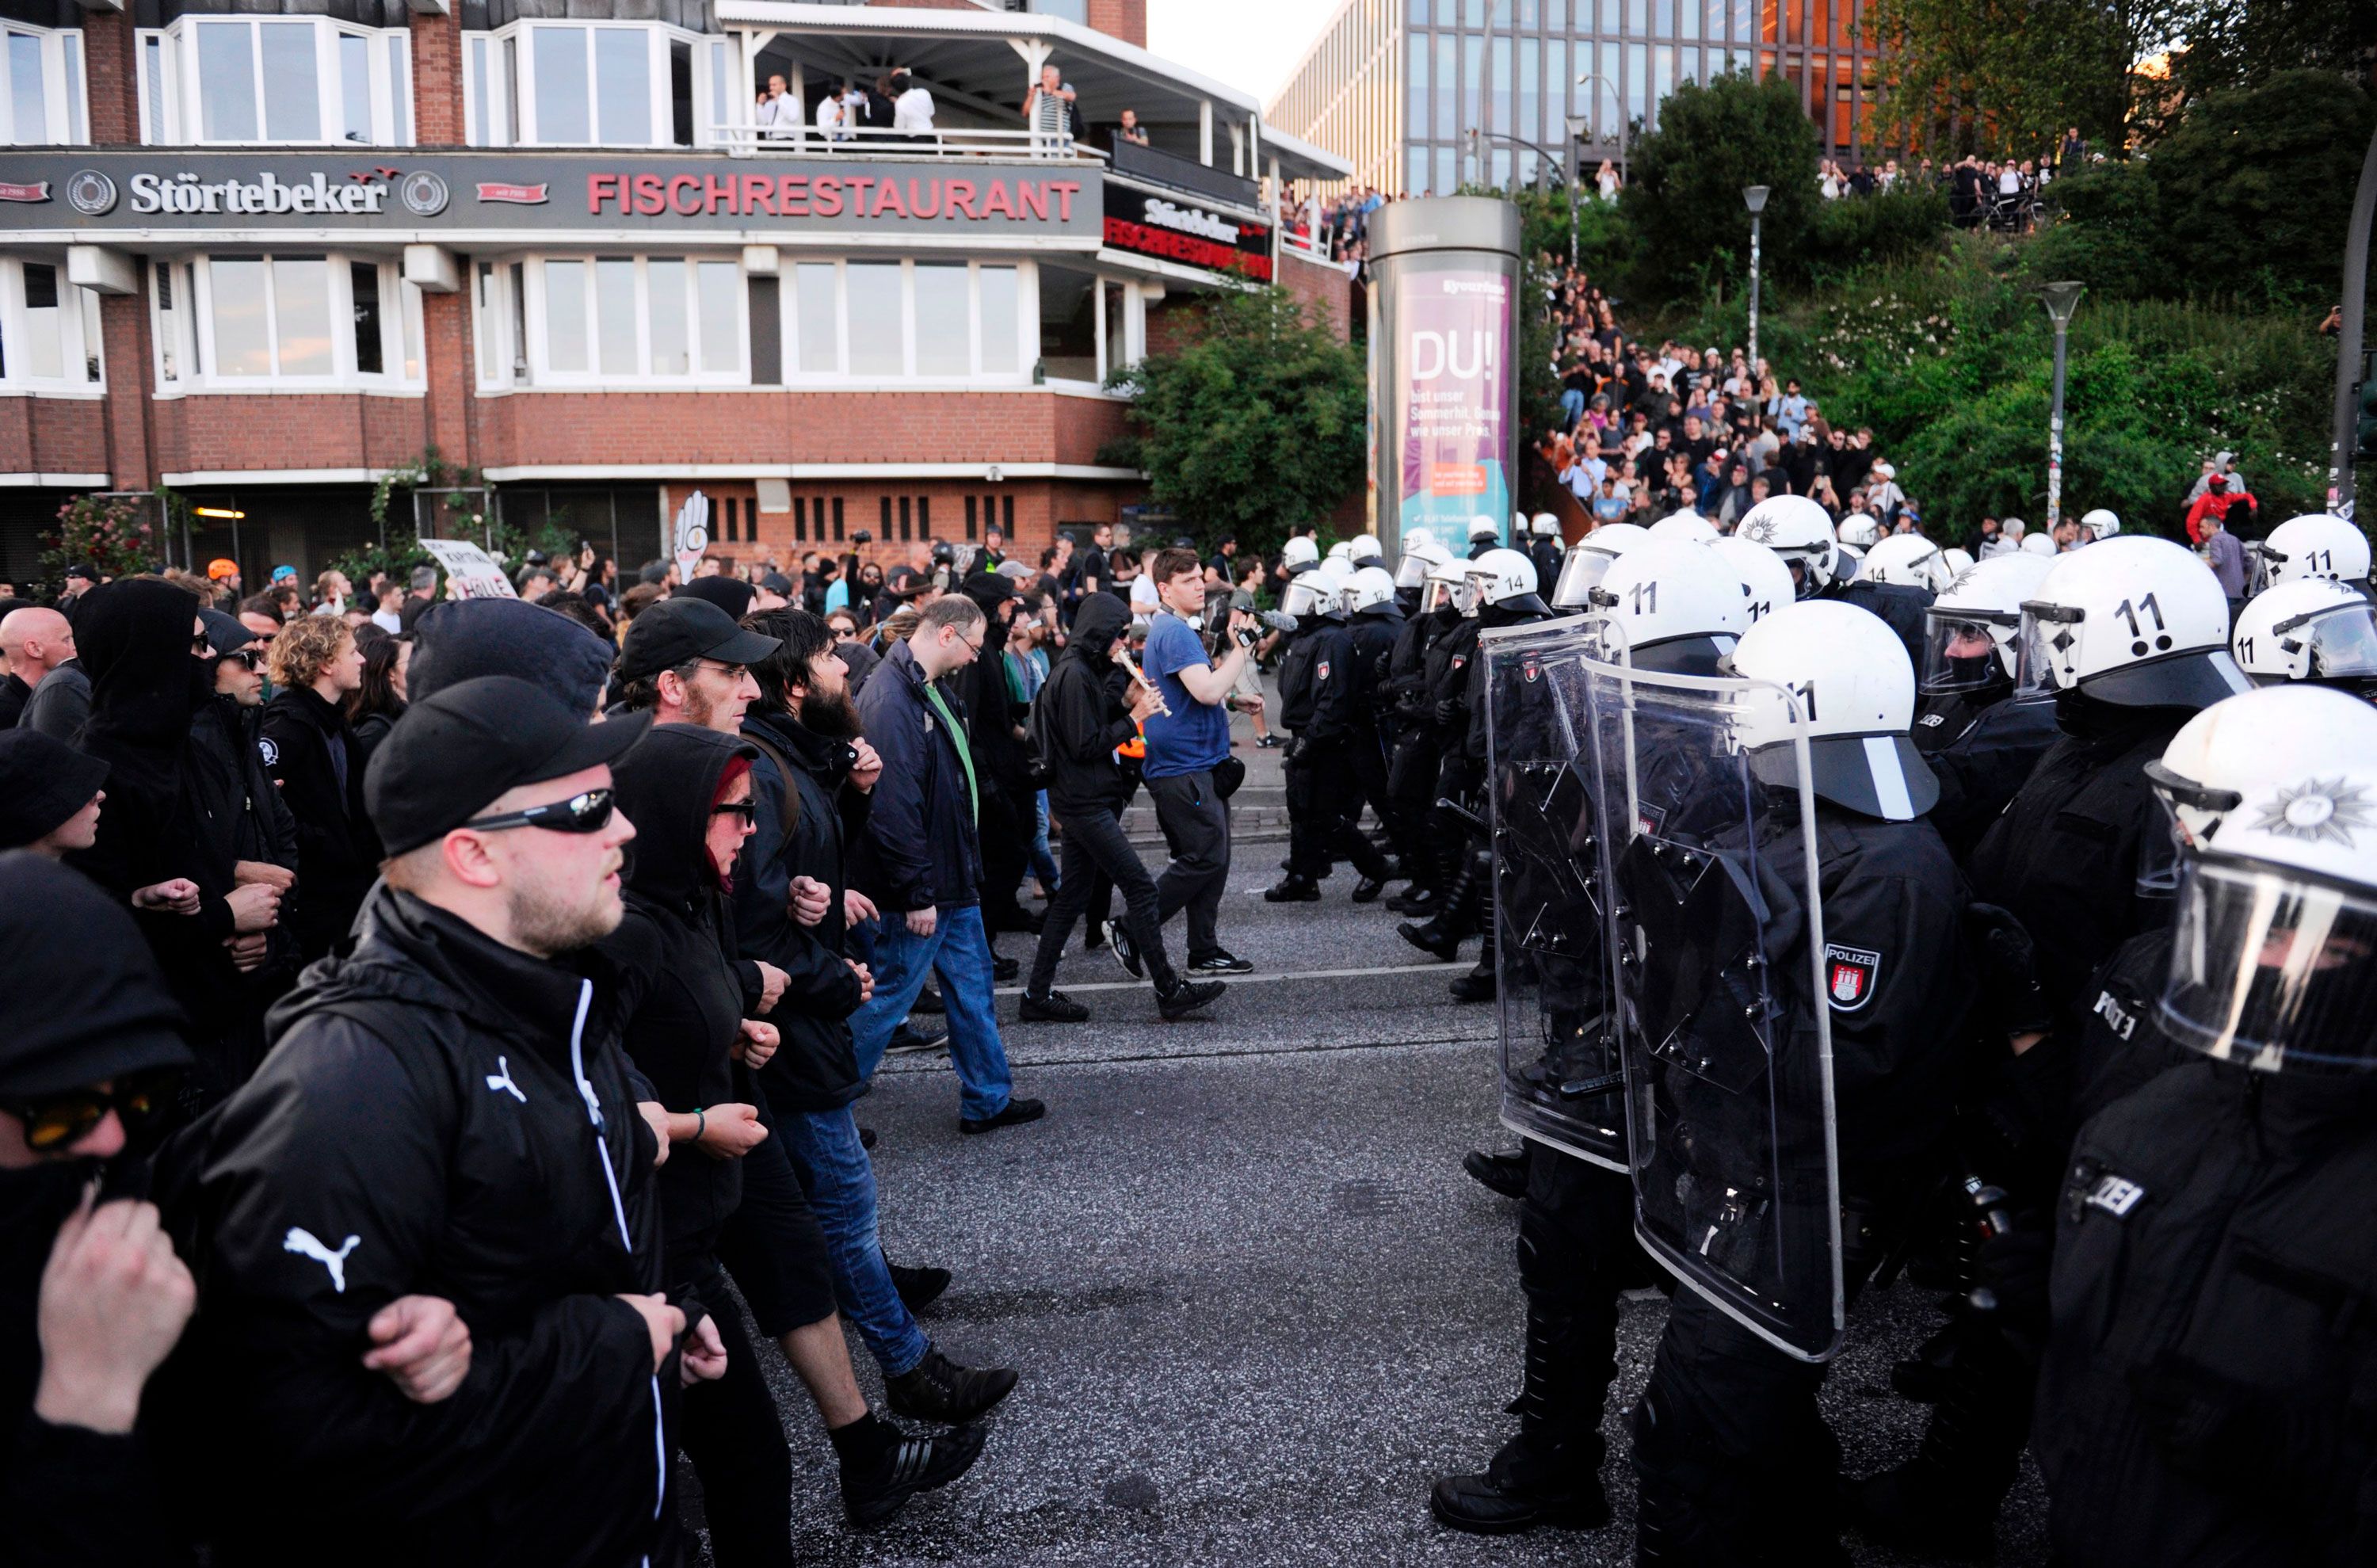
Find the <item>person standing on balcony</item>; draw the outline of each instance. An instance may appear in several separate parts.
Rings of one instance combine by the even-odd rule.
[[[1028,90],[1022,112],[1033,135],[1034,150],[1049,156],[1069,152],[1073,132],[1073,111],[1077,97],[1075,90],[1062,79],[1060,67],[1049,63],[1042,67],[1040,80]]]
[[[780,74],[771,74],[756,102],[752,118],[759,135],[770,138],[789,137],[795,134],[801,119],[801,107],[797,101],[788,97],[786,79]]]
[[[1117,139],[1121,142],[1127,142],[1144,147],[1151,145],[1149,134],[1139,122],[1135,110],[1126,108],[1121,111],[1119,129],[1117,134]]]
[[[893,73],[890,82],[894,111],[893,128],[896,132],[917,135],[930,135],[934,129],[935,103],[930,92],[915,80],[909,71],[902,69]]]

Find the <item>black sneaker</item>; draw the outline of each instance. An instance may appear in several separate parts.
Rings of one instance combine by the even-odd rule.
[[[1262,897],[1267,903],[1318,902],[1322,896],[1319,883],[1309,876],[1290,871],[1279,881],[1264,891]]]
[[[1358,880],[1351,894],[1352,902],[1358,904],[1367,904],[1377,900],[1386,886],[1385,879],[1364,876]]]
[[[998,1404],[1015,1386],[1019,1376],[1013,1370],[964,1367],[950,1360],[937,1349],[930,1349],[922,1362],[909,1371],[885,1380],[887,1404],[892,1412],[906,1418],[955,1426],[971,1422]]]
[[[913,1268],[891,1263],[887,1261],[886,1265],[900,1299],[912,1313],[921,1311],[942,1295],[952,1282],[950,1269],[936,1267]]]
[[[948,1040],[948,1032],[942,1028],[920,1030],[908,1022],[902,1022],[884,1046],[886,1054],[934,1051],[944,1047]]]
[[[1216,975],[1240,975],[1253,973],[1255,966],[1252,963],[1237,957],[1224,949],[1218,948],[1200,955],[1192,955],[1186,965],[1191,973]]]
[[[1025,1022],[1084,1023],[1090,1019],[1089,1010],[1059,991],[1052,990],[1044,997],[1036,998],[1027,991],[1020,998],[1019,1017]]]
[[[1266,734],[1256,740],[1255,744],[1258,748],[1268,749],[1279,748],[1284,744],[1277,736]]]
[[[1177,1020],[1208,1005],[1225,994],[1227,987],[1221,981],[1190,981],[1184,978],[1177,981],[1170,991],[1157,991],[1160,1013],[1167,1021]]]
[[[1525,1154],[1501,1155],[1472,1150],[1463,1156],[1463,1167],[1471,1178],[1499,1196],[1514,1200],[1523,1198],[1527,1185],[1527,1159]]]
[[[1144,967],[1140,954],[1124,923],[1117,921],[1111,926],[1109,932],[1109,944],[1116,958],[1125,971],[1134,979],[1144,978]]]
[[[920,991],[912,1007],[912,1012],[933,1014],[944,1014],[946,1011],[945,1003],[938,986],[928,981]]]
[[[1012,1098],[1002,1109],[989,1117],[979,1119],[961,1118],[960,1130],[962,1133],[970,1135],[987,1132],[999,1128],[1031,1123],[1039,1119],[1045,1115],[1045,1104],[1039,1099]]]
[[[1016,979],[1022,972],[1020,959],[994,954],[993,969],[994,982],[1002,984]]]
[[[914,1493],[937,1490],[962,1477],[978,1459],[987,1435],[979,1426],[962,1426],[931,1437],[902,1437],[887,1447],[875,1464],[842,1469],[842,1487],[846,1514],[853,1526],[865,1528],[879,1526],[897,1514]]]

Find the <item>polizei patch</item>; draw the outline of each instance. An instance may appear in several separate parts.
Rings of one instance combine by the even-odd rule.
[[[1828,944],[1826,949],[1828,998],[1835,1011],[1846,1012],[1859,1011],[1869,999],[1878,980],[1878,970],[1883,956],[1877,951],[1857,949],[1839,944]]]
[[[2084,1201],[2085,1205],[2100,1208],[2118,1217],[2125,1217],[2145,1195],[2145,1190],[2135,1182],[2117,1175],[2106,1174],[2097,1182]]]

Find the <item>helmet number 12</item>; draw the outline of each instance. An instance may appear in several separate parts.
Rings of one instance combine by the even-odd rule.
[[[2157,633],[2165,631],[2167,628],[2155,594],[2149,593],[2136,603],[2134,607],[2130,600],[2124,599],[2113,613],[2127,619],[2131,634],[2133,639],[2142,635],[2139,615],[2141,611],[2152,615]]]

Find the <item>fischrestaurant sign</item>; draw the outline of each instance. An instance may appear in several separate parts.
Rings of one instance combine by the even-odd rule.
[[[970,159],[895,162],[825,157],[732,159],[720,154],[552,153],[493,152],[409,155],[399,150],[253,153],[141,149],[117,152],[29,153],[12,157],[0,186],[0,233],[58,234],[92,239],[144,234],[354,231],[431,236],[530,232],[732,235],[758,243],[810,233],[971,244],[1005,238],[1076,240],[1094,249],[1103,230],[1102,180],[1093,169]]]

